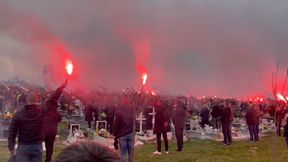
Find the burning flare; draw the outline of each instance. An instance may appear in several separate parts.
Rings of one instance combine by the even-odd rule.
[[[263,102],[263,98],[260,98],[260,101]]]
[[[147,81],[148,75],[147,73],[146,73],[142,75],[142,85],[144,86],[145,85]]]
[[[68,75],[72,75],[74,66],[73,65],[71,62],[67,62],[66,66],[66,70]]]
[[[278,99],[285,102],[286,104],[287,102],[285,98],[282,94],[278,93],[277,96]]]

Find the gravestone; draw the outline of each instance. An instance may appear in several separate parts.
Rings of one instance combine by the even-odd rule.
[[[220,140],[222,136],[221,137],[221,132],[218,130],[212,129],[214,128],[207,125],[203,126],[205,127],[203,129],[199,124],[199,120],[197,119],[191,119],[185,122],[187,123],[185,124],[186,128],[186,137],[189,139],[193,138],[202,139],[207,139],[219,141]]]
[[[191,120],[187,120],[185,123],[185,131],[189,132],[190,131],[192,130],[191,124]]]
[[[81,128],[80,125],[81,124],[70,124],[70,129],[68,139],[67,137],[67,142],[72,143],[78,142],[84,139],[85,136],[84,135],[80,128]]]
[[[100,130],[103,129],[107,130],[107,121],[96,121],[96,130]]]
[[[145,123],[145,127],[144,125],[143,127],[145,131],[142,132],[145,132],[146,130],[146,136],[149,138],[153,138],[153,129],[155,121],[155,108],[152,106],[147,106],[149,107],[145,108],[143,113],[145,118],[146,119],[144,123]]]
[[[143,113],[142,112],[138,115],[140,116],[136,118],[136,121],[139,121],[139,132],[136,133],[139,135],[140,135],[144,136],[143,127],[143,121],[144,121],[147,119],[143,117]]]
[[[152,113],[150,113],[148,114],[152,116],[152,125],[153,125],[152,129],[154,129],[155,122],[155,118],[156,114],[155,107],[153,107],[152,111],[153,109]]]
[[[72,133],[78,130],[80,130],[80,124],[70,124],[70,127],[69,134],[74,134]]]
[[[262,118],[259,126],[260,132],[262,134],[266,135],[271,133],[274,132],[275,128],[275,121],[274,123],[273,119],[267,118]]]
[[[94,141],[95,141],[108,147],[112,149],[114,148],[113,142],[114,144],[114,139],[110,136],[108,130],[107,131],[108,124],[107,126],[107,121],[102,120],[100,121],[96,121],[96,132],[94,134]]]

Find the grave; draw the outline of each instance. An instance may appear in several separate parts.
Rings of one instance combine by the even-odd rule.
[[[152,116],[152,130],[147,130],[146,136],[149,138],[153,138],[151,139],[157,138],[153,135],[153,131],[155,123],[155,116],[156,114],[155,107],[152,107],[152,113],[147,114],[151,116]]]
[[[152,129],[154,129],[155,122],[155,118],[156,114],[155,107],[153,107],[152,110],[153,110],[152,113],[150,113],[148,114],[152,116],[152,125],[153,125]]]
[[[186,121],[185,126],[185,136],[189,139],[193,138],[202,139],[208,139],[212,140],[221,141],[223,138],[222,132],[221,130],[213,129],[214,128],[207,125],[205,125],[204,129],[200,127],[198,119],[194,118],[196,119],[191,119]],[[232,137],[234,140],[238,140],[247,139],[249,136],[249,132],[246,126],[245,121],[244,119],[235,119],[235,120],[232,124]]]
[[[100,136],[95,133],[94,134],[94,141],[95,141],[112,149],[114,148],[113,142],[114,144],[114,139],[112,138],[105,138]]]
[[[84,140],[85,137],[82,131],[81,130],[80,124],[70,124],[70,128],[69,133],[67,140],[68,143],[72,143],[79,142],[83,140]]]
[[[143,117],[143,113],[141,112],[137,118],[136,116],[136,121],[140,121],[135,123],[137,123],[137,127],[139,122],[139,132],[137,132],[137,135],[144,136],[143,127],[143,121],[146,121],[146,118]]]
[[[95,141],[108,147],[112,149],[114,148],[113,142],[114,144],[114,140],[113,136],[111,136],[107,130],[107,121],[102,121],[102,120],[100,121],[96,121],[96,132],[94,132],[94,141]]]
[[[269,118],[262,118],[259,126],[259,130],[261,134],[266,135],[271,133],[275,131],[275,121],[274,123],[273,119]]]
[[[103,121],[105,120],[101,121],[96,121],[96,130],[98,130],[98,131],[102,129],[108,130],[107,129],[107,121]]]

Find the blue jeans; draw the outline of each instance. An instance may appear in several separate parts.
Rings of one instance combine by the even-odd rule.
[[[129,134],[119,138],[120,145],[121,155],[122,162],[126,162],[126,152],[128,152],[128,154],[129,162],[132,162],[132,156],[131,158],[132,153],[133,141],[133,134],[131,133]]]
[[[31,145],[19,145],[16,152],[16,161],[19,162],[41,162],[42,160],[42,144],[35,144]]]

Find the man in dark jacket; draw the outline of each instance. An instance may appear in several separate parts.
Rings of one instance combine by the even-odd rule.
[[[259,120],[260,114],[259,110],[256,109],[259,108],[255,105],[250,105],[248,111],[247,111],[245,116],[247,125],[248,125],[248,127],[250,135],[250,141],[259,141]]]
[[[165,147],[166,154],[170,153],[169,152],[169,146],[168,141],[167,134],[171,129],[169,125],[170,117],[168,111],[169,106],[167,102],[167,101],[160,100],[159,104],[156,107],[155,123],[153,133],[156,134],[157,140],[157,151],[153,153],[157,155],[161,155],[161,135],[163,136]]]
[[[54,101],[49,101],[51,102],[50,107],[51,105],[50,112],[47,113],[44,118],[45,123],[44,124],[44,138],[46,150],[46,158],[45,162],[51,162],[51,160],[53,152],[54,144],[57,133],[58,123],[62,121],[62,117],[60,113],[57,110],[58,103],[55,99]]]
[[[201,109],[200,114],[201,120],[200,124],[203,129],[205,128],[205,125],[209,125],[209,119],[210,113],[207,105],[205,104],[203,108]]]
[[[133,140],[133,110],[131,106],[130,105],[129,98],[125,96],[126,97],[123,97],[120,105],[116,112],[114,124],[113,134],[115,137],[115,139],[119,139],[120,145],[121,156],[122,162],[126,162],[126,152],[128,152],[128,154],[129,162],[132,162],[132,158]]]
[[[221,125],[220,120],[221,113],[221,109],[219,105],[217,104],[219,103],[214,103],[212,106],[211,117],[212,115],[212,124],[214,129],[220,129]]]
[[[250,105],[247,111],[245,116],[246,120],[246,123],[248,127],[250,136],[250,141],[254,141],[254,131],[253,126],[255,125],[254,122],[254,117],[255,113],[253,108],[252,105]]]
[[[231,145],[232,143],[232,129],[231,131],[232,125],[233,116],[231,105],[230,103],[225,102],[224,104],[224,108],[222,112],[221,119],[220,118],[222,125],[222,130],[224,138],[223,144],[224,143],[226,145]]]
[[[178,147],[177,151],[181,152],[183,148],[183,135],[185,123],[185,109],[184,111],[185,106],[183,102],[179,101],[178,101],[172,117],[172,120],[175,127],[175,132],[177,141],[177,145]]]
[[[67,81],[65,81],[61,87],[57,89],[43,108],[41,109],[37,106],[38,98],[38,94],[32,92],[28,94],[27,99],[27,103],[25,106],[25,108],[17,112],[14,116],[10,124],[9,131],[8,143],[8,147],[11,157],[15,155],[14,147],[15,148],[17,134],[18,136],[18,146],[16,156],[16,161],[27,162],[41,162],[42,158],[42,149],[43,129],[44,115],[48,113],[52,107],[51,103],[57,101],[60,96],[63,90],[67,85]]]

